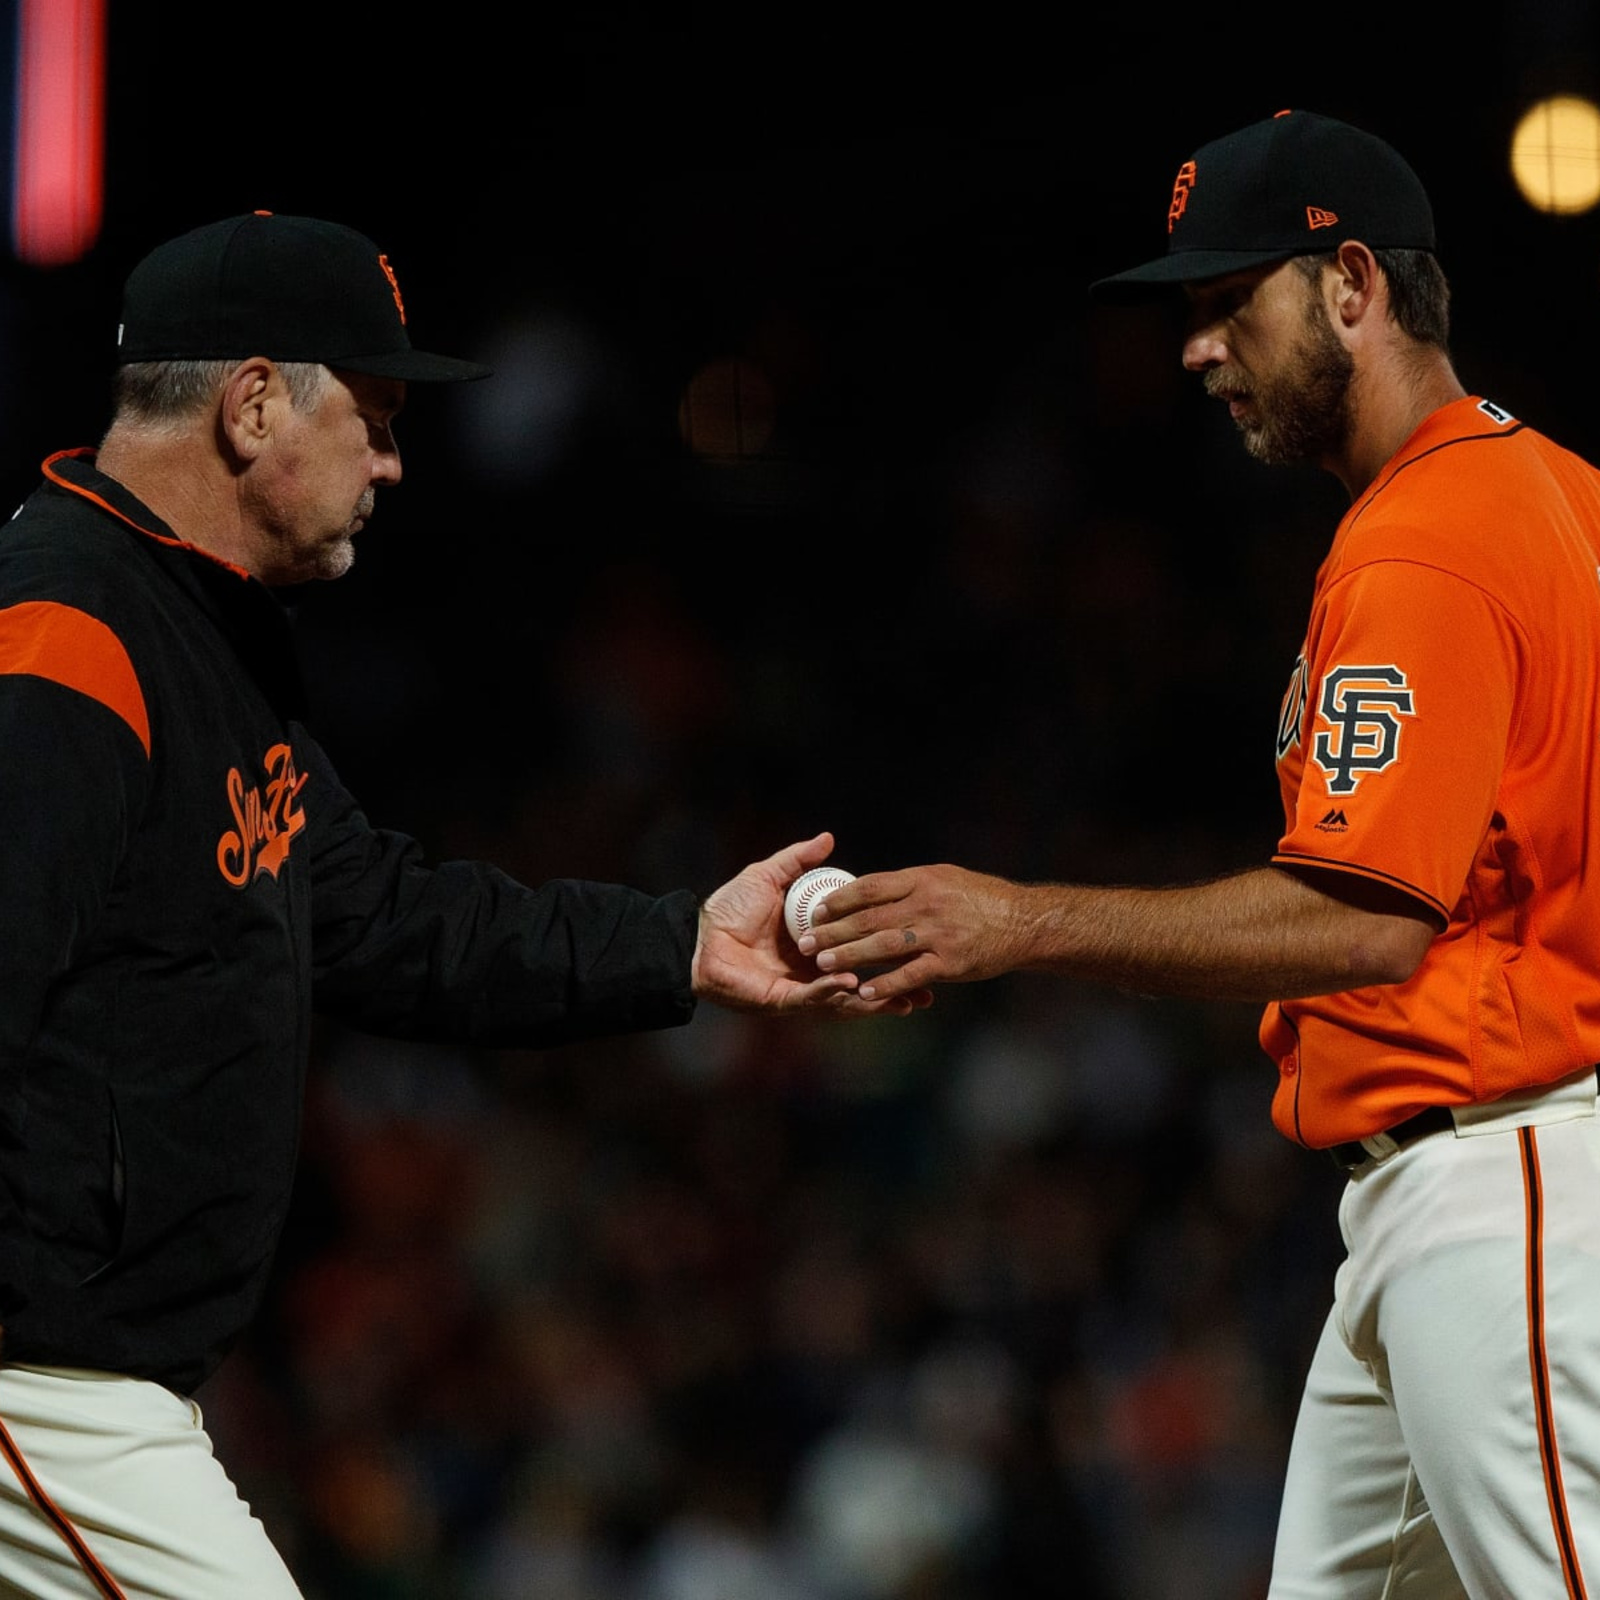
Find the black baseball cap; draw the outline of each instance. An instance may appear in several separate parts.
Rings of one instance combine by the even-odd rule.
[[[417,351],[411,346],[399,284],[387,259],[370,239],[351,228],[322,220],[260,211],[204,225],[154,248],[132,271],[124,286],[117,355],[120,364],[167,359],[244,359],[253,355],[286,362],[312,362],[348,371],[417,382],[455,381],[487,377],[491,369],[473,362]]]
[[[1395,150],[1378,137],[1332,118],[1301,110],[1287,110],[1202,146],[1178,171],[1167,215],[1168,241],[1164,256],[1091,284],[1089,293],[1105,301],[1141,298],[1168,288],[1335,247],[1346,239],[1358,239],[1373,248],[1436,250],[1435,226],[1429,198],[1415,172]]]

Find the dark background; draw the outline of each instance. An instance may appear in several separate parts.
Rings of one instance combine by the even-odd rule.
[[[1505,158],[1514,121],[1537,93],[1596,88],[1591,7],[1514,8],[1439,32],[1428,7],[1368,16],[967,9],[655,7],[388,10],[330,4],[257,10],[112,0],[105,229],[86,262],[0,276],[0,495],[21,499],[46,453],[99,435],[122,275],[146,248],[187,227],[254,207],[333,217],[369,232],[397,270],[417,344],[493,363],[487,382],[414,395],[399,430],[407,480],[382,497],[350,578],[295,597],[320,734],[375,820],[534,879],[563,874],[705,890],[779,844],[828,826],[856,871],[939,857],[1017,877],[1176,882],[1260,861],[1279,829],[1271,738],[1316,566],[1341,507],[1330,479],[1254,466],[1179,368],[1171,315],[1090,308],[1089,281],[1161,250],[1172,173],[1199,143],[1290,105],[1345,117],[1394,141],[1433,193],[1466,386],[1595,456],[1596,222],[1537,216],[1515,194]],[[1332,1169],[1273,1134],[1250,1008],[1163,1003],[1021,977],[944,995],[925,1017],[847,1028],[703,1016],[683,1034],[534,1055],[417,1051],[324,1033],[317,1047],[301,1197],[272,1299],[249,1340],[201,1397],[221,1452],[313,1595],[575,1600],[968,1600],[996,1594],[1247,1600],[1260,1596],[1293,1401],[1338,1261]],[[707,364],[738,360],[770,390],[766,443],[697,455],[679,430],[683,395]]]
[[[437,791],[440,773],[544,765],[535,741],[553,641],[631,606],[673,606],[771,692],[792,657],[806,664],[747,752],[719,752],[702,780],[715,790],[754,760],[766,803],[801,830],[833,826],[852,865],[938,851],[961,857],[975,812],[1053,855],[1071,842],[1037,836],[1063,808],[1125,822],[1274,825],[1268,774],[1240,788],[1266,712],[1198,704],[1192,685],[1144,686],[1164,707],[1102,706],[1093,749],[1071,749],[1014,703],[1093,695],[1081,675],[1144,643],[1176,654],[1167,627],[1208,630],[1196,648],[1228,651],[1228,689],[1276,704],[1334,491],[1330,484],[1253,471],[1177,367],[1174,331],[1155,313],[1089,312],[1088,281],[1159,250],[1172,172],[1197,143],[1291,104],[1360,121],[1401,146],[1435,195],[1466,383],[1585,451],[1596,439],[1586,380],[1593,366],[1596,223],[1533,215],[1514,193],[1504,156],[1515,117],[1537,91],[1590,87],[1595,25],[1589,7],[1546,6],[1444,37],[1412,7],[1343,48],[1297,24],[1235,9],[1225,25],[994,8],[933,21],[872,6],[793,10],[605,5],[507,16],[468,5],[415,23],[342,4],[279,7],[258,19],[203,5],[112,3],[105,230],[90,260],[67,269],[5,273],[0,478],[20,498],[45,452],[98,436],[122,273],[153,242],[218,215],[259,207],[338,217],[377,238],[399,274],[417,343],[488,359],[498,376],[470,392],[416,393],[400,435],[409,475],[363,540],[359,574],[336,592],[306,596],[308,648],[335,656],[322,723],[354,781],[379,777],[406,717],[370,703],[369,681],[387,670],[444,715],[422,751],[406,745],[404,790]],[[758,457],[708,464],[684,449],[677,421],[686,385],[705,363],[739,357],[773,387],[774,434]],[[1085,638],[1082,605],[1154,565],[1184,616],[1100,619],[1111,639]],[[974,721],[1048,781],[994,804],[969,739]],[[825,724],[834,747],[796,792],[792,733]],[[398,794],[403,823],[433,836],[444,826],[431,793]],[[1041,679],[1068,652],[1077,684]],[[1186,774],[1182,801],[1151,770]]]

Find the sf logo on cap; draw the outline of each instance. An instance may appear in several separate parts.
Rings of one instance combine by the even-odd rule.
[[[1194,186],[1196,175],[1196,163],[1191,160],[1184,163],[1176,177],[1168,214],[1168,230],[1170,235],[1177,221],[1185,212],[1190,192]]]
[[[388,282],[402,325],[406,324],[406,314],[398,280],[389,262],[386,254],[379,254],[378,262]]]
[[[1328,776],[1328,792],[1333,796],[1353,793],[1362,775],[1383,770],[1397,760],[1402,717],[1414,716],[1414,699],[1403,672],[1393,665],[1334,668],[1324,677],[1318,707],[1319,719],[1329,725],[1317,732],[1312,751],[1317,764]]]

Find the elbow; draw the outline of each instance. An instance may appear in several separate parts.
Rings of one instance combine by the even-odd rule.
[[[1436,934],[1436,929],[1423,919],[1406,916],[1373,919],[1351,951],[1352,987],[1385,986],[1399,985],[1409,980],[1421,964]]]

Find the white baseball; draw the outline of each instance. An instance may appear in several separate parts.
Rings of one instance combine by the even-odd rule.
[[[855,874],[835,866],[822,866],[807,871],[791,883],[785,895],[784,910],[785,923],[791,936],[797,940],[810,929],[810,915],[812,907],[816,901],[853,880]]]

